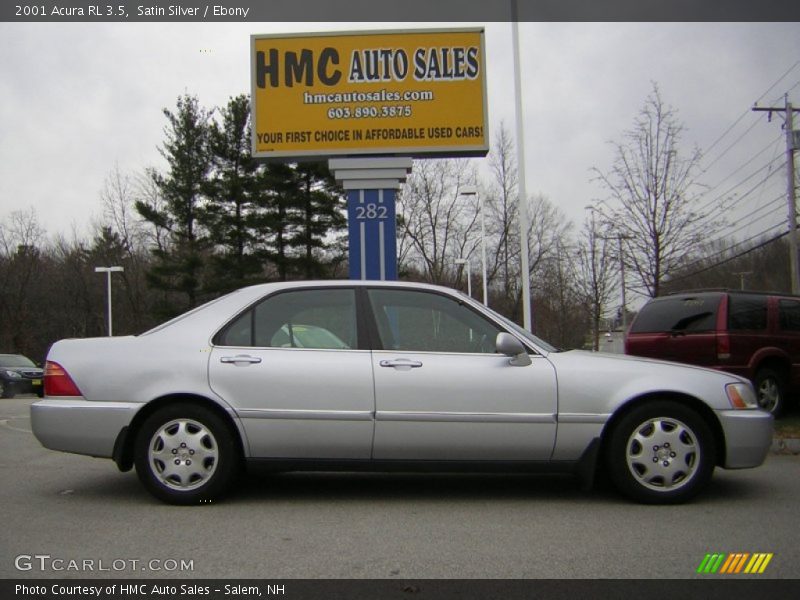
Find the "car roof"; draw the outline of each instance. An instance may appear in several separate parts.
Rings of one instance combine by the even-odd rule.
[[[750,290],[745,290],[726,288],[702,288],[700,289],[683,290],[669,293],[663,296],[659,296],[659,298],[664,298],[688,295],[713,294],[729,294],[742,295],[765,296],[774,296],[790,298],[796,298],[800,299],[800,296],[786,292]]]

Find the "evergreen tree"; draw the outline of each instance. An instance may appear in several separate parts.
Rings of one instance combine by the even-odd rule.
[[[166,140],[160,151],[170,167],[166,175],[153,171],[151,177],[163,200],[161,207],[141,200],[136,203],[136,209],[142,217],[156,227],[168,231],[166,246],[153,249],[154,263],[147,275],[149,286],[166,293],[159,311],[164,316],[177,313],[197,305],[203,283],[203,272],[207,257],[208,240],[201,226],[200,218],[203,211],[203,192],[210,166],[208,146],[208,122],[211,114],[201,107],[197,98],[188,94],[178,98],[175,112],[163,109],[169,123],[165,130]],[[177,303],[173,300],[176,295],[183,300]]]
[[[261,210],[257,219],[257,226],[263,237],[264,247],[263,256],[275,266],[275,278],[281,281],[286,281],[293,270],[293,261],[290,242],[296,230],[296,220],[292,218],[296,211],[296,199],[293,167],[283,163],[269,163],[259,176],[259,205]]]
[[[209,147],[211,157],[212,173],[205,186],[209,202],[203,219],[207,226],[210,238],[216,246],[216,252],[211,261],[211,276],[207,288],[211,291],[228,291],[255,282],[263,271],[261,258],[256,251],[261,237],[258,227],[259,182],[258,166],[252,156],[250,146],[250,114],[249,99],[245,94],[229,99],[228,105],[221,111],[221,123],[211,122],[208,133]]]
[[[300,163],[295,169],[295,174],[297,201],[297,230],[290,244],[298,250],[298,274],[307,279],[326,277],[328,269],[320,254],[329,247],[332,240],[325,240],[327,236],[343,229],[346,225],[346,219],[344,215],[340,191],[332,175],[324,163]]]

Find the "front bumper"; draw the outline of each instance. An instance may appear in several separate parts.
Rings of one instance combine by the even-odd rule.
[[[7,378],[3,380],[4,386],[8,393],[15,395],[34,393],[35,394],[40,395],[43,389],[43,381],[41,377],[36,379],[24,378],[15,379]]]
[[[725,463],[721,466],[730,469],[735,469],[757,467],[764,462],[771,446],[774,432],[774,420],[772,415],[762,410],[727,410],[717,412],[725,437],[726,447]]]
[[[43,446],[49,449],[106,458],[112,457],[115,440],[123,427],[129,425],[135,414],[144,405],[137,403],[107,402],[94,402],[71,398],[67,399],[47,398],[31,404],[31,418],[32,430],[35,436]]]

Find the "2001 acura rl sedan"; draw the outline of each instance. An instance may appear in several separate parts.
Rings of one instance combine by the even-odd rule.
[[[420,284],[339,281],[266,284],[245,288],[220,298],[139,336],[58,341],[50,350],[45,369],[45,398],[31,406],[33,432],[46,448],[113,459],[123,472],[134,466],[142,483],[154,496],[171,503],[192,504],[218,497],[247,463],[262,462],[281,470],[572,470],[588,483],[601,465],[621,492],[637,501],[656,503],[684,502],[706,486],[716,466],[732,469],[755,467],[763,463],[772,439],[772,415],[758,409],[751,383],[730,374],[643,359],[558,350],[457,291]]]

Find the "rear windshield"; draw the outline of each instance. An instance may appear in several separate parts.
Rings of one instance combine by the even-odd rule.
[[[680,296],[659,298],[651,301],[642,308],[631,327],[631,333],[645,333],[679,331],[695,332],[704,331],[710,331],[716,328],[717,313],[722,295],[718,294],[700,294],[689,296]]]

